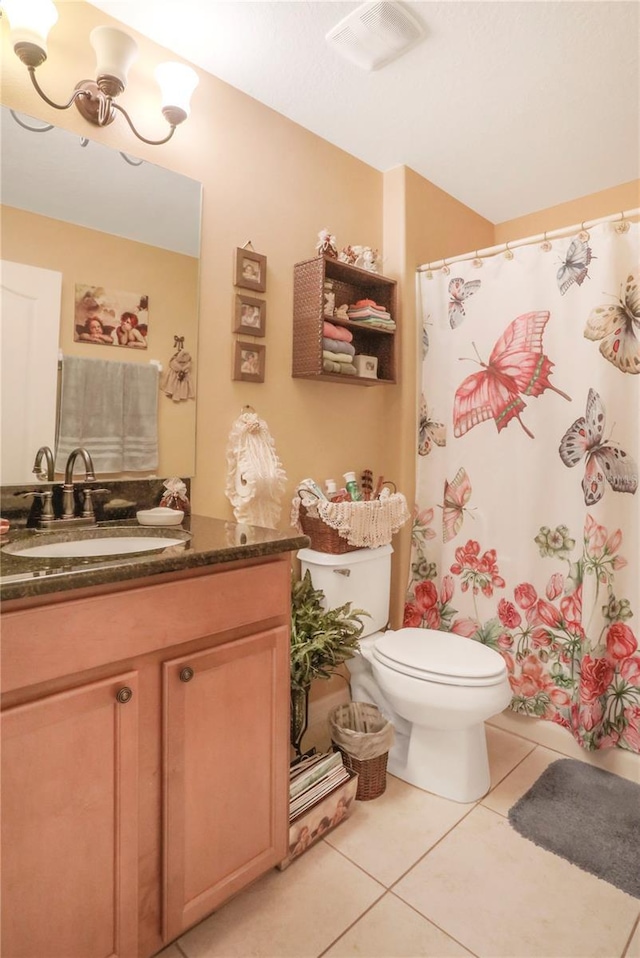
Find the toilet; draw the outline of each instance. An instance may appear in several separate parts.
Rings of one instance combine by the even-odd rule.
[[[429,629],[409,628],[383,631],[388,623],[392,547],[387,545],[336,555],[305,549],[298,552],[303,574],[309,570],[314,587],[323,591],[327,608],[334,608],[351,601],[352,608],[366,610],[370,617],[363,617],[364,631],[360,641],[360,652],[348,661],[352,700],[373,702],[394,726],[396,734],[387,765],[390,773],[415,786],[457,802],[468,803],[480,799],[491,787],[484,721],[506,708],[512,697],[505,662],[498,652],[470,638]]]

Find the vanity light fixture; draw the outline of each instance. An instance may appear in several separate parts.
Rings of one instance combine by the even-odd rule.
[[[158,145],[165,143],[172,137],[176,127],[188,117],[190,110],[189,101],[198,81],[195,71],[183,64],[173,62],[160,64],[154,72],[162,93],[162,112],[170,127],[170,132],[162,139],[152,140],[140,135],[128,113],[115,99],[126,89],[128,69],[137,55],[137,43],[126,33],[116,28],[104,26],[95,27],[88,36],[97,58],[96,80],[83,80],[78,83],[69,101],[64,104],[55,103],[43,91],[36,78],[35,71],[47,58],[47,35],[59,17],[53,0],[3,0],[2,7],[10,23],[14,52],[26,66],[36,92],[54,109],[67,110],[73,103],[85,119],[97,126],[108,126],[115,118],[117,113],[122,114],[136,137],[147,144]]]

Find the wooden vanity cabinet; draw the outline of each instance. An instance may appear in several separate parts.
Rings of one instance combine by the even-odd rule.
[[[164,844],[165,867],[164,938],[170,941],[274,864],[282,848],[283,809],[272,800],[279,791],[273,759],[274,744],[281,736],[282,701],[288,699],[288,677],[282,667],[280,650],[288,647],[288,630],[280,627],[163,663],[163,696],[165,707],[164,762]]]
[[[138,756],[137,673],[126,672],[105,680],[88,684],[11,708],[2,713],[2,955],[9,958],[128,956],[137,954],[138,932]]]
[[[18,609],[13,602],[2,616],[2,956],[12,958],[148,958],[286,856],[288,833],[289,609],[290,562],[288,553],[265,560],[186,572],[149,586],[133,584],[118,591]]]

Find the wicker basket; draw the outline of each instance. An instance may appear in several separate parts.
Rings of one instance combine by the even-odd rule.
[[[358,785],[355,800],[365,801],[379,797],[386,790],[386,772],[389,749],[394,742],[394,730],[392,725],[373,703],[361,702],[349,702],[336,707],[329,713],[328,720],[329,729],[333,746],[341,752],[345,767],[358,774]]]
[[[335,746],[342,754],[345,767],[358,775],[358,783],[355,798],[359,801],[365,801],[377,798],[384,793],[386,786],[386,773],[388,752],[374,758],[363,760],[359,760],[354,758],[338,746]]]
[[[300,504],[299,519],[304,534],[311,539],[311,548],[319,552],[334,554],[344,554],[356,550],[360,547],[350,545],[347,540],[339,535],[337,531],[329,526],[320,517],[313,517],[308,514],[305,506]]]

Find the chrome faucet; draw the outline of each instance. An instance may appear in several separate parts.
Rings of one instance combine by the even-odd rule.
[[[54,480],[54,461],[51,449],[47,446],[41,446],[36,453],[32,472],[37,476],[39,480],[53,482]],[[42,467],[42,461],[43,457],[46,461],[46,471]]]
[[[72,520],[75,516],[73,473],[76,460],[79,455],[83,459],[85,468],[85,482],[95,482],[94,466],[90,455],[87,450],[82,447],[78,447],[69,454],[65,469],[65,480],[63,486],[62,520]],[[85,494],[85,506],[83,512],[83,520],[93,520],[94,516],[90,495]]]

